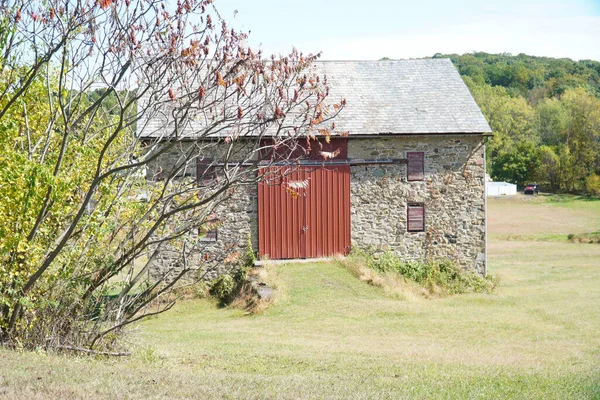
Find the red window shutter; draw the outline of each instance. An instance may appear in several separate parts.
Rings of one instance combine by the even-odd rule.
[[[424,179],[424,152],[407,152],[407,177],[408,181],[418,181]]]
[[[421,203],[409,203],[407,209],[407,232],[420,232],[425,230],[425,214],[424,205]]]

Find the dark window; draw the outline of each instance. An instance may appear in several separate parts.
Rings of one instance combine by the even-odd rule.
[[[203,231],[201,228],[199,231],[199,235],[201,235],[200,242],[217,242],[218,232],[216,228],[207,231]]]
[[[424,179],[424,152],[407,152],[407,177],[408,181],[418,181]]]
[[[216,173],[215,166],[213,160],[205,158],[202,159],[198,158],[196,164],[196,178],[199,185],[201,184],[205,185],[212,182],[216,179]]]
[[[407,209],[407,232],[421,232],[425,230],[425,211],[423,203],[409,203]]]

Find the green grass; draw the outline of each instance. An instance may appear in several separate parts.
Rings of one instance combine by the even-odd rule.
[[[489,271],[501,280],[494,294],[473,294],[434,299],[413,298],[402,301],[388,296],[380,289],[363,283],[337,264],[305,264],[280,266],[277,277],[282,294],[276,304],[260,315],[247,315],[236,309],[219,309],[211,300],[184,301],[171,312],[144,322],[128,337],[135,352],[131,358],[118,360],[0,351],[0,397],[13,398],[284,398],[433,398],[534,399],[600,399],[600,245],[548,241],[500,240],[492,237],[489,244]],[[548,213],[547,207],[562,207],[548,201],[513,203],[508,208],[503,200],[489,202],[490,221],[502,221],[496,213],[522,213],[521,206],[532,212]],[[588,215],[577,222],[582,231],[590,232],[600,213],[600,207],[586,205],[599,203],[574,198],[568,208]],[[538,227],[540,235],[568,235],[551,224]],[[489,227],[491,235],[506,228],[503,222]],[[513,225],[518,232],[518,221],[513,219]],[[571,215],[558,212],[558,218]]]

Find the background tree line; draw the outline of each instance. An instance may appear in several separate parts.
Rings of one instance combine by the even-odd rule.
[[[495,136],[487,143],[487,168],[493,179],[515,183],[522,186],[529,181],[539,181],[545,190],[600,195],[600,106],[600,62],[589,60],[576,61],[524,55],[472,53],[463,55],[449,54],[436,54],[433,58],[449,57],[469,87],[476,101],[489,122]]]

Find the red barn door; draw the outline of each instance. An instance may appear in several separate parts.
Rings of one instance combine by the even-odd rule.
[[[350,166],[312,166],[303,165],[292,167],[269,167],[260,172],[266,173],[267,179],[259,183],[258,203],[259,253],[261,257],[265,256],[271,259],[286,259],[323,257],[339,254],[347,254],[350,248]]]

